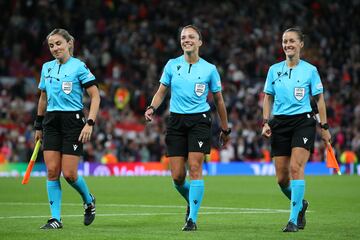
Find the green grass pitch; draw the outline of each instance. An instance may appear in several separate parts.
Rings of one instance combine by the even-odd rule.
[[[295,233],[282,233],[281,229],[287,222],[289,215],[289,202],[281,192],[276,183],[275,177],[219,176],[205,177],[205,196],[199,213],[198,224],[198,232],[182,232],[186,207],[185,202],[172,186],[171,177],[86,177],[90,190],[95,194],[97,201],[97,214],[94,223],[89,226],[83,226],[83,211],[81,197],[62,179],[63,198],[62,213],[64,228],[60,230],[39,230],[40,226],[45,223],[49,216],[49,211],[45,183],[45,178],[31,178],[28,185],[21,185],[21,178],[0,178],[0,240],[17,239],[60,239],[83,240],[97,239],[217,239],[308,239],[325,240],[340,239],[359,239],[360,231],[360,176],[306,176],[306,192],[305,197],[310,203],[307,214],[307,225],[305,230]]]

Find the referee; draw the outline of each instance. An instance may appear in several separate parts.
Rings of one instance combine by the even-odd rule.
[[[312,114],[312,110],[310,102],[312,97],[314,97],[318,108],[321,125],[321,133],[323,141],[328,145],[331,137],[328,128],[326,113],[326,108],[323,93],[323,87],[316,67],[307,62],[300,59],[300,52],[304,45],[304,36],[301,30],[297,28],[290,28],[284,31],[282,38],[282,44],[283,50],[286,56],[286,60],[271,66],[268,73],[264,89],[265,94],[263,106],[263,122],[262,135],[271,139],[271,154],[275,161],[276,174],[278,183],[282,191],[288,198],[291,202],[291,208],[290,217],[288,223],[283,230],[283,232],[296,232],[300,229],[304,229],[306,223],[305,218],[305,212],[308,206],[308,202],[304,198],[305,189],[304,170],[306,164],[314,147],[314,141],[316,130],[316,121]],[[273,118],[269,121],[271,108],[271,104],[273,104],[272,112]]]
[[[95,197],[91,195],[84,179],[77,174],[79,160],[83,150],[83,143],[90,140],[99,106],[100,102],[100,98],[94,75],[89,70],[83,62],[73,56],[74,39],[65,29],[54,29],[47,37],[47,42],[51,53],[55,59],[43,64],[39,86],[41,93],[39,100],[36,120],[35,123],[35,140],[43,139],[44,160],[47,168],[47,187],[48,197],[50,205],[51,217],[40,229],[57,229],[63,227],[60,214],[61,210],[61,205],[62,193],[59,179],[62,172],[65,179],[81,196],[83,200],[85,209],[84,216],[84,224],[88,225],[92,223],[95,217]],[[83,92],[85,88],[91,99],[91,105],[87,121],[82,111],[83,107],[82,100]]]
[[[146,120],[151,121],[152,116],[163,100],[169,88],[171,89],[170,110],[170,116],[167,123],[166,135],[165,139],[167,147],[167,154],[170,160],[171,172],[175,188],[184,197],[188,204],[186,219],[186,223],[182,230],[185,231],[192,231],[197,230],[197,215],[203,198],[204,190],[204,181],[202,178],[202,165],[206,154],[210,153],[211,141],[211,118],[210,107],[207,101],[208,92],[212,91],[221,123],[221,127],[220,138],[224,144],[228,143],[230,131],[228,127],[227,114],[221,91],[221,83],[219,74],[215,66],[211,64],[199,57],[199,49],[202,44],[202,39],[201,34],[198,28],[192,25],[189,25],[182,28],[180,39],[181,46],[184,54],[177,58],[169,60],[165,66],[160,81],[160,85],[158,89],[145,113]],[[186,162],[187,160],[191,182],[186,181]]]

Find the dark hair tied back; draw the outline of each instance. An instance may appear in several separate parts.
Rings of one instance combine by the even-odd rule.
[[[302,31],[299,27],[294,27],[286,29],[283,33],[290,32],[295,32],[298,36],[301,42],[303,42],[305,37],[305,36]]]
[[[202,40],[202,35],[199,29],[199,28],[194,25],[189,25],[185,26],[181,29],[183,30],[189,28],[191,28],[196,31],[199,36],[199,40]]]

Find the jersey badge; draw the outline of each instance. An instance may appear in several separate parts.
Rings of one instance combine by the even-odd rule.
[[[62,85],[62,89],[64,93],[69,94],[71,93],[72,89],[72,82],[63,82]]]
[[[305,94],[305,88],[304,88],[298,87],[300,88],[294,88],[294,95],[296,99],[300,101],[301,100],[304,98]]]
[[[203,84],[198,83],[196,84],[195,85],[195,91],[196,95],[200,97],[200,96],[204,94],[206,86],[207,85]]]

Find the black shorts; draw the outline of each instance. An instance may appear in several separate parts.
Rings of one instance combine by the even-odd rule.
[[[75,155],[82,155],[83,151],[83,144],[78,141],[79,136],[85,124],[85,119],[84,115],[82,111],[67,111],[69,112],[61,111],[54,111],[52,112],[46,112],[45,117],[43,123],[43,150],[49,150],[58,151],[64,154]]]
[[[211,127],[212,121],[210,112],[203,112],[205,113],[187,114],[181,114],[171,113],[167,122],[167,127],[165,140],[167,147],[167,156],[182,156],[187,157],[189,152],[201,152],[206,154],[210,153],[211,139]]]
[[[271,141],[271,156],[291,156],[291,152],[292,148],[297,147],[301,147],[313,152],[315,136],[316,132],[316,121],[311,113],[306,113],[302,114],[288,116],[282,115],[274,117],[269,123],[272,132]]]

